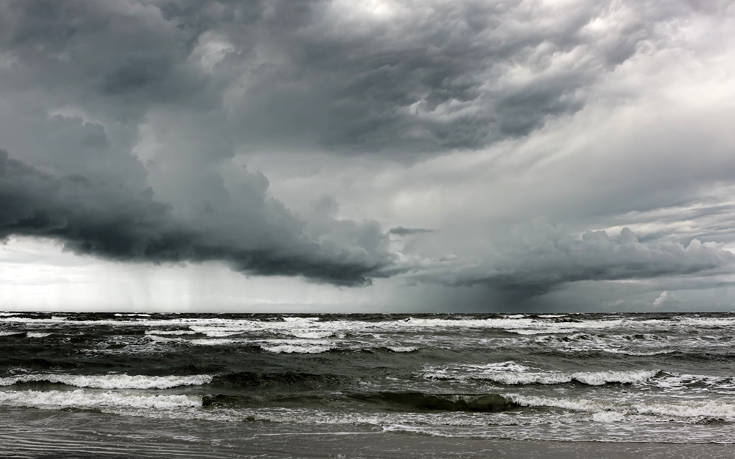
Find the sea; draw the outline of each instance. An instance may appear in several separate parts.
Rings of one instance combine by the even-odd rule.
[[[694,445],[722,445],[714,451],[726,457],[735,450],[735,314],[218,314],[48,313],[0,312],[0,453],[26,458],[52,454],[85,457],[108,455],[166,457],[416,457],[483,456],[503,450],[499,457],[515,457],[504,445],[516,445],[530,457],[556,445],[615,445],[623,453],[640,444],[667,445],[661,454]]]

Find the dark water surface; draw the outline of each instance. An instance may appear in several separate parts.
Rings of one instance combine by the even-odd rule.
[[[632,453],[637,444],[693,444],[682,449],[661,448],[662,458],[706,443],[712,456],[735,452],[735,383],[735,314],[389,315],[137,314],[78,314],[0,313],[0,445],[6,452],[33,455],[53,447],[88,455],[144,453],[148,455],[218,457],[240,454],[321,456],[341,452],[369,457],[406,456],[411,450],[435,453],[437,458],[457,454],[495,454],[513,444],[527,455],[562,444],[588,454],[590,442],[614,442],[613,451]]]

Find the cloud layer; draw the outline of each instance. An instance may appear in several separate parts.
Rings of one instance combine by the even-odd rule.
[[[452,285],[482,285],[532,296],[542,294],[557,286],[571,282],[597,280],[647,279],[660,277],[693,274],[720,274],[720,269],[735,262],[735,255],[714,244],[703,244],[695,239],[685,246],[680,243],[659,241],[647,244],[641,242],[629,228],[625,228],[616,236],[610,236],[606,231],[593,231],[584,233],[578,238],[559,232],[554,228],[541,226],[516,238],[505,247],[479,257],[447,260],[437,263],[432,269],[438,269],[437,277],[432,278],[431,269],[417,274],[435,282],[446,282]]]
[[[676,299],[672,282],[696,283],[696,289],[723,288],[733,272],[735,135],[730,125],[735,115],[735,7],[730,1],[649,1],[513,0],[500,2],[426,0],[279,0],[246,2],[169,0],[59,1],[3,1],[0,15],[0,238],[19,235],[58,239],[75,252],[127,262],[219,261],[247,274],[297,276],[325,284],[363,286],[385,278],[400,305],[402,284],[467,294],[473,303],[496,292],[512,292],[516,301],[547,298],[571,286],[627,281],[648,285],[647,305],[667,290]]]
[[[311,279],[349,285],[365,283],[390,261],[387,253],[381,249],[382,237],[376,227],[350,228],[346,231],[361,232],[358,243],[363,250],[357,252],[332,244],[320,245],[308,238],[296,220],[277,204],[270,210],[274,215],[265,215],[244,231],[252,232],[252,226],[259,225],[263,234],[253,238],[237,236],[221,224],[193,224],[173,217],[169,206],[154,201],[150,190],[137,192],[93,181],[82,176],[53,177],[8,157],[6,152],[0,151],[0,201],[6,203],[0,211],[0,239],[15,234],[61,239],[69,250],[124,261],[170,262],[224,260],[237,270],[265,275],[300,275]],[[287,220],[291,233],[284,233],[281,221],[271,229],[267,228],[268,218]],[[277,235],[278,239],[269,237],[268,233]]]

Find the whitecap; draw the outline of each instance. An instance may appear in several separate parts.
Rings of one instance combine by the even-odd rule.
[[[613,411],[603,411],[597,412],[592,414],[592,420],[596,422],[607,423],[616,423],[622,420],[625,416],[624,414],[619,412]]]
[[[670,354],[676,352],[673,350],[648,351],[634,351],[630,350],[610,349],[606,349],[604,348],[599,351],[615,354],[634,356],[650,356],[663,355]]]
[[[295,323],[296,322],[306,322],[308,323],[317,322],[321,319],[318,317],[284,317],[281,319],[285,322]]]
[[[609,383],[628,383],[626,384],[642,383],[647,381],[659,373],[659,370],[633,370],[631,371],[610,371],[588,372],[577,372],[572,375],[573,379],[587,385],[603,385]]]
[[[197,334],[197,332],[192,330],[159,330],[153,329],[155,330],[146,330],[145,333],[147,335],[180,335]]]
[[[240,328],[214,327],[208,327],[190,326],[192,332],[203,334],[209,337],[218,338],[226,337],[241,334],[247,330]]]
[[[52,374],[29,374],[0,378],[0,386],[7,386],[20,383],[37,382],[59,383],[71,386],[86,388],[113,389],[165,389],[182,386],[206,384],[212,382],[212,376],[206,374],[182,376],[155,376],[137,375],[117,374],[95,375]]]
[[[639,414],[645,414],[661,416],[670,416],[686,418],[700,418],[704,417],[721,418],[727,420],[735,420],[735,404],[716,400],[693,400],[684,402],[677,402],[662,404],[638,404],[633,406],[633,410]]]
[[[410,346],[389,346],[386,348],[393,352],[400,353],[409,353],[417,351],[419,349],[418,347]]]
[[[297,338],[312,339],[321,339],[329,337],[335,334],[331,331],[321,331],[299,330],[292,330],[287,333]]]
[[[529,407],[548,407],[559,408],[574,411],[585,411],[596,412],[609,410],[613,407],[603,402],[584,399],[569,399],[535,396],[530,396],[518,394],[503,394],[519,405]]]
[[[24,333],[23,331],[0,331],[0,336],[9,336],[20,335]]]
[[[313,345],[295,344],[283,344],[269,345],[261,344],[260,348],[268,352],[277,353],[296,353],[313,354],[326,352],[334,349],[334,346],[328,345],[321,345],[317,344]]]
[[[27,337],[32,338],[43,338],[51,335],[51,333],[45,332],[47,333],[41,332],[28,332],[27,335]]]
[[[183,395],[141,394],[130,394],[113,391],[100,392],[81,389],[70,391],[0,391],[0,405],[10,406],[44,408],[48,409],[75,408],[138,408],[168,410],[186,407],[200,407],[202,403],[200,398]]]
[[[213,346],[234,344],[243,342],[245,341],[223,338],[213,338],[209,339],[195,339],[188,342],[195,345],[204,346]]]
[[[673,417],[698,419],[705,418],[719,418],[731,421],[735,419],[735,404],[719,400],[713,400],[705,401],[700,399],[683,401],[675,401],[660,403],[640,403],[629,405],[613,401],[599,401],[584,399],[570,399],[535,396],[528,396],[520,394],[506,394],[512,401],[522,406],[533,407],[548,407],[559,408],[574,411],[593,412],[600,418],[607,417],[598,413],[615,412],[627,414],[650,415],[661,417]],[[612,418],[618,415],[607,415]]]
[[[478,380],[484,380],[506,385],[523,385],[534,384],[551,385],[569,383],[575,381],[583,384],[595,386],[611,383],[636,384],[645,383],[658,374],[659,370],[602,371],[596,372],[575,372],[569,373],[536,369],[525,366],[511,361],[478,365],[467,364],[442,367],[424,367],[424,377],[431,379]]]

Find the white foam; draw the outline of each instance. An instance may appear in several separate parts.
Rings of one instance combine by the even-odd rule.
[[[96,375],[50,374],[27,374],[16,376],[0,378],[0,386],[7,386],[19,383],[38,382],[59,383],[71,386],[86,388],[113,389],[166,389],[181,386],[200,385],[212,382],[212,376],[208,375],[173,376],[153,376],[118,374]]]
[[[678,320],[678,323],[688,326],[703,327],[731,327],[735,326],[735,317],[722,317],[718,318],[714,317],[695,317],[679,316],[672,319],[674,320]]]
[[[410,318],[402,320],[372,321],[357,321],[347,320],[321,321],[319,317],[286,317],[281,321],[272,321],[241,319],[209,318],[189,318],[153,319],[137,314],[120,316],[118,320],[83,320],[65,321],[67,317],[56,317],[40,319],[8,316],[0,318],[0,322],[40,323],[52,325],[62,323],[66,325],[128,325],[152,327],[204,327],[196,331],[203,333],[240,333],[270,331],[288,334],[294,332],[299,334],[356,331],[373,331],[380,330],[389,331],[431,328],[477,328],[523,330],[536,330],[540,333],[553,333],[557,330],[570,330],[618,327],[625,323],[635,325],[635,321],[624,321],[620,319],[600,319],[558,323],[540,318],[528,318],[522,315],[480,319],[468,318],[447,319],[431,318]],[[669,325],[673,321],[664,321]]]
[[[572,333],[562,337],[552,334],[547,334],[533,338],[532,344],[550,347],[558,351],[571,353],[582,352],[601,352],[615,354],[637,356],[650,356],[667,354],[675,352],[674,347],[679,346],[685,346],[690,349],[701,344],[689,339],[682,340],[682,335],[668,336],[646,333],[638,335],[634,338],[628,334],[609,334],[601,335],[586,333]],[[704,345],[711,345],[705,341]],[[526,345],[531,344],[526,341]]]
[[[510,361],[480,365],[464,364],[442,367],[425,367],[424,376],[431,379],[484,380],[507,385],[518,385],[537,384],[550,385],[568,383],[575,381],[585,384],[596,386],[611,383],[619,383],[640,384],[646,382],[657,374],[659,370],[604,371],[596,372],[578,372],[568,373],[535,369]]]
[[[607,383],[624,383],[633,384],[646,382],[657,374],[660,370],[634,370],[632,371],[611,371],[589,372],[577,372],[572,375],[573,379],[582,383],[590,385],[603,385]]]
[[[735,404],[719,400],[713,400],[705,401],[701,399],[660,403],[636,403],[628,405],[623,402],[612,401],[556,398],[536,396],[529,396],[518,394],[508,394],[509,399],[522,406],[533,407],[552,407],[574,411],[593,412],[593,420],[598,420],[602,422],[614,422],[626,414],[665,416],[684,418],[701,418],[706,417],[721,418],[727,420],[735,420]],[[601,414],[603,413],[616,413],[614,414]]]
[[[27,335],[27,337],[32,338],[43,338],[51,335],[51,333],[37,332],[28,332]]]
[[[334,346],[321,344],[308,345],[302,344],[279,344],[271,345],[261,344],[260,348],[268,352],[277,353],[296,353],[313,354],[326,352],[334,349]]]
[[[183,343],[187,341],[183,338],[177,337],[172,338],[156,335],[158,334],[151,334],[146,336],[154,343],[159,344],[164,344],[174,342]]]
[[[668,416],[681,417],[685,418],[690,417],[698,418],[707,417],[720,418],[728,420],[735,420],[735,404],[712,400],[707,401],[701,400],[693,400],[689,401],[668,404],[638,404],[633,407],[636,413],[663,416]]]
[[[629,350],[609,349],[605,349],[601,349],[601,351],[608,353],[625,355],[634,356],[652,356],[670,354],[676,352],[673,350],[648,351],[635,351]]]
[[[211,337],[225,337],[236,334],[271,332],[303,338],[319,339],[351,332],[371,332],[422,331],[426,329],[500,329],[523,335],[571,333],[579,331],[622,328],[644,332],[654,330],[668,330],[675,327],[735,326],[735,318],[717,318],[677,317],[666,319],[635,320],[630,318],[608,317],[585,319],[580,316],[576,321],[556,321],[557,315],[531,317],[519,315],[512,315],[489,318],[458,317],[454,319],[444,318],[410,318],[399,320],[371,321],[347,320],[322,320],[318,317],[287,317],[282,320],[260,320],[213,317],[204,318],[198,317],[157,319],[136,314],[119,316],[116,320],[69,320],[65,317],[57,316],[44,319],[13,316],[0,316],[0,323],[23,323],[46,324],[52,326],[73,326],[96,325],[188,328]]]
[[[705,386],[702,389],[706,390],[714,388],[724,390],[735,390],[735,378],[731,377],[708,375],[684,374],[669,373],[657,380],[657,386],[664,388],[677,389],[686,389],[691,390],[690,386],[694,385]]]
[[[386,348],[392,351],[392,352],[401,353],[409,353],[417,351],[418,349],[417,347],[409,346],[389,346]]]
[[[540,384],[551,385],[571,382],[573,378],[567,375],[559,373],[556,374],[552,373],[547,374],[539,373],[523,373],[519,374],[507,373],[499,373],[501,374],[489,375],[479,379],[483,379],[502,384],[513,385]]]
[[[310,339],[321,339],[329,337],[335,334],[331,331],[321,331],[299,330],[294,330],[289,332],[290,335],[297,338]]]
[[[190,328],[193,332],[203,334],[209,337],[219,338],[226,337],[243,333],[245,330],[239,328],[221,327],[190,326]]]
[[[487,370],[504,371],[508,371],[519,372],[528,371],[529,367],[518,363],[511,360],[512,361],[507,361],[491,363],[486,364],[481,367]]]
[[[336,347],[334,342],[329,340],[306,339],[300,338],[292,339],[273,339],[258,341],[257,343],[260,348],[268,352],[279,353],[302,353],[306,354],[321,353],[329,351]]]
[[[103,392],[78,389],[71,391],[0,391],[0,405],[25,407],[48,408],[137,408],[169,410],[185,407],[201,407],[201,398],[182,395],[158,395],[130,394],[113,391],[107,391]]]
[[[148,335],[184,335],[195,334],[198,332],[191,330],[159,330],[153,329],[155,330],[146,330],[145,334]]]
[[[320,321],[320,317],[283,317],[283,321],[285,322],[289,322],[293,323],[298,322],[302,322],[311,323]]]
[[[523,335],[530,335],[553,334],[559,334],[572,333],[576,330],[572,328],[538,328],[536,329],[508,329],[505,331],[512,333]]]
[[[212,346],[225,345],[238,343],[245,342],[241,340],[230,339],[224,338],[212,338],[208,339],[195,339],[188,342],[195,345],[206,346]]]
[[[518,373],[530,371],[528,367],[517,363],[513,361],[498,362],[483,364],[458,364],[446,366],[425,366],[423,372],[424,377],[431,379],[454,379],[458,380],[475,379],[484,379],[489,376],[492,376],[509,372]]]
[[[0,331],[0,336],[8,336],[19,335],[23,333],[23,331]]]
[[[602,412],[597,412],[592,415],[592,420],[596,422],[607,423],[616,423],[621,421],[625,417],[623,413],[618,412],[614,411],[600,411]]]
[[[574,411],[587,411],[594,412],[605,411],[611,408],[610,405],[600,401],[595,401],[583,399],[570,399],[556,398],[537,396],[529,396],[518,394],[506,394],[512,401],[522,406],[531,407],[548,407],[559,408]]]

